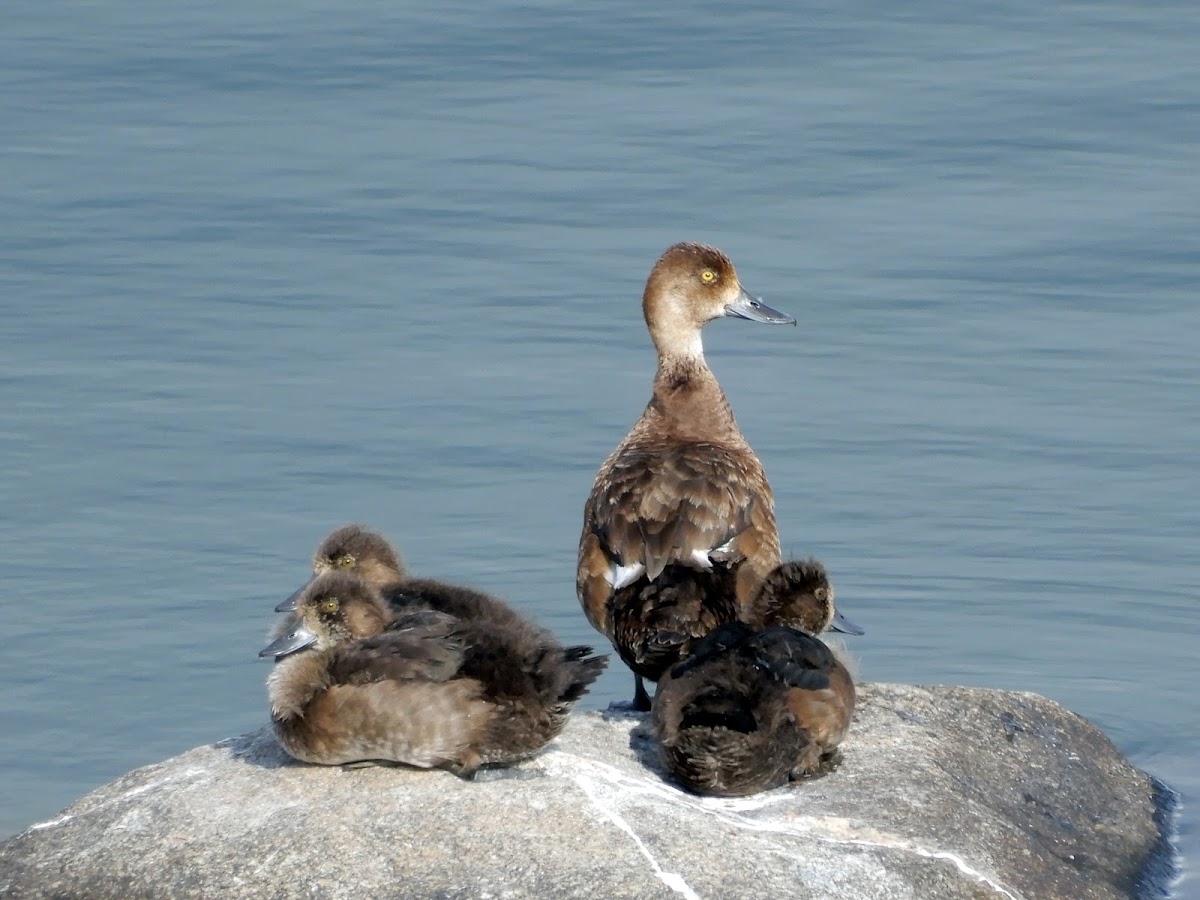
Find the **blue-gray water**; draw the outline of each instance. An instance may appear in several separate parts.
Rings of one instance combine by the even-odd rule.
[[[332,526],[361,519],[393,536],[416,571],[495,589],[572,641],[597,641],[576,606],[572,575],[581,509],[595,469],[645,404],[654,362],[638,304],[648,267],[676,239],[706,239],[730,252],[747,287],[800,318],[798,330],[719,321],[705,331],[707,354],[774,486],[785,550],[818,555],[831,569],[844,610],[870,630],[853,644],[864,679],[980,685],[1042,692],[1095,720],[1134,761],[1183,793],[1180,844],[1192,859],[1200,843],[1200,667],[1197,663],[1200,510],[1200,15],[1190,3],[912,3],[606,5],[313,2],[134,3],[10,4],[0,36],[0,536],[6,559],[0,713],[0,835],[50,816],[78,795],[131,768],[263,724],[266,665],[255,659],[276,602],[304,578],[311,549]],[[615,664],[584,705],[628,697],[629,673]],[[1190,860],[1179,891],[1197,891]]]

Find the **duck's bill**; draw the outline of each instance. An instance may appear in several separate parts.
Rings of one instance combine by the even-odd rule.
[[[280,658],[303,649],[317,642],[317,636],[299,623],[295,629],[272,642],[259,652],[259,657],[271,657]]]
[[[865,630],[844,616],[839,612],[836,611],[828,627],[830,630],[853,635],[865,635]]]
[[[752,321],[770,324],[796,324],[796,318],[767,306],[761,299],[752,296],[742,288],[739,296],[725,308],[726,315],[741,318]]]
[[[299,599],[312,582],[311,579],[299,588],[288,597],[277,605],[274,609],[275,612],[291,612],[296,610]]]

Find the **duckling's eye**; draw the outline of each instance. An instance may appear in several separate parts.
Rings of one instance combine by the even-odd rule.
[[[340,602],[338,598],[334,597],[329,597],[322,600],[320,604],[321,610],[327,613],[334,613],[338,611],[340,607]]]
[[[354,556],[349,554],[343,554],[334,560],[335,564],[340,567],[350,567],[354,565],[356,561]]]
[[[700,277],[702,281],[707,284],[714,282],[717,277],[716,273],[710,269],[706,269],[701,272]]]

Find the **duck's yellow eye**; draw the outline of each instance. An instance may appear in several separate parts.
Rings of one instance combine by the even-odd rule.
[[[334,597],[329,597],[322,600],[320,604],[321,610],[328,613],[334,613],[338,611],[340,607],[340,602],[338,598]]]
[[[703,282],[707,284],[714,282],[717,277],[715,272],[710,269],[706,269],[701,272],[700,277]]]
[[[340,567],[348,567],[353,566],[356,562],[355,557],[349,554],[344,554],[335,560],[336,565]]]

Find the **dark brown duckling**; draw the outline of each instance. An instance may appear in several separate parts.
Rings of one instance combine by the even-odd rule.
[[[275,608],[277,612],[291,612],[297,599],[318,576],[331,571],[347,571],[358,575],[381,594],[396,613],[430,609],[467,619],[484,617],[495,625],[512,625],[523,630],[534,626],[502,601],[481,591],[430,579],[411,579],[400,555],[383,536],[359,524],[351,524],[332,531],[315,550],[312,563],[313,577]],[[277,621],[269,636],[273,640],[294,628],[295,616],[290,614]]]
[[[300,761],[328,765],[384,760],[424,768],[445,768],[468,777],[481,765],[508,765],[537,753],[562,730],[572,706],[606,666],[607,657],[592,656],[589,647],[563,648],[536,628],[517,636],[512,628],[491,628],[485,619],[466,620],[435,610],[419,610],[398,616],[367,582],[347,572],[327,572],[315,578],[295,601],[296,625],[260,652],[278,660],[267,680],[274,730],[283,749]]]
[[[643,314],[659,358],[652,396],[640,418],[600,468],[585,507],[577,570],[577,596],[592,626],[606,635],[635,673],[635,709],[650,708],[642,678],[654,680],[685,653],[689,641],[728,616],[726,605],[743,606],[781,557],[772,494],[761,463],[741,433],[722,388],[704,359],[701,331],[705,324],[724,315],[775,324],[795,324],[795,319],[765,305],[743,289],[731,260],[716,247],[682,242],[667,249],[651,271],[643,296]],[[677,587],[692,578],[716,583],[718,590],[705,583],[681,596]],[[665,587],[662,616],[655,609],[657,588]],[[720,608],[706,609],[711,598]]]
[[[719,796],[741,796],[776,787],[793,780],[832,769],[840,759],[839,746],[847,731],[856,699],[855,683],[846,667],[824,643],[806,631],[820,631],[835,619],[831,590],[818,563],[787,563],[769,577],[753,603],[759,609],[782,611],[797,627],[772,623],[759,628],[743,622],[725,623],[694,643],[692,655],[663,675],[654,700],[652,719],[664,764],[677,782],[694,793]],[[862,631],[847,621],[847,630]]]
[[[612,643],[621,658],[637,677],[634,707],[640,709],[649,703],[641,678],[657,682],[665,671],[688,656],[694,642],[716,627],[738,618],[732,572],[722,567],[705,572],[678,566],[670,566],[653,583],[643,579],[614,593],[609,618]]]

